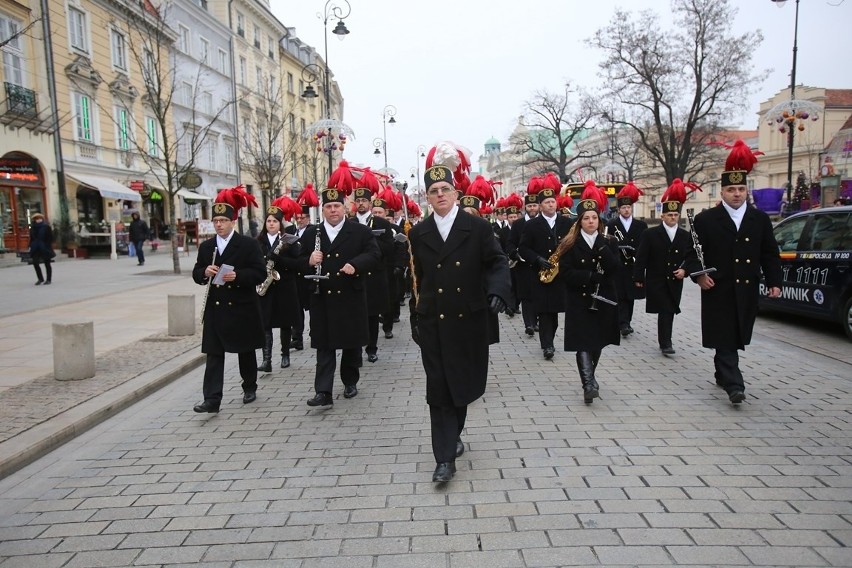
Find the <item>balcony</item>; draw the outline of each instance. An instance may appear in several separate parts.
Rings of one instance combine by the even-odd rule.
[[[35,117],[38,113],[37,104],[37,99],[35,91],[5,81],[6,109],[5,113],[23,117]]]

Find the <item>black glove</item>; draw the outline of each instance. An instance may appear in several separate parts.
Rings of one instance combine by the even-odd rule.
[[[489,309],[491,313],[496,315],[502,312],[506,309],[506,304],[504,300],[498,296],[492,294],[489,298]]]
[[[404,274],[404,270],[406,270],[402,267],[395,267],[393,270],[393,275],[398,278],[400,277]]]
[[[601,282],[602,282],[603,278],[604,275],[596,271],[592,271],[591,273],[590,271],[590,282],[593,284],[597,284]]]
[[[411,333],[413,341],[418,345],[420,345],[419,326],[418,327],[419,319],[419,315],[415,312],[411,312],[410,317]]]
[[[546,259],[542,257],[538,257],[536,261],[537,268],[540,270],[552,269],[553,265]]]
[[[271,260],[276,263],[281,261],[282,257],[278,254],[272,251],[270,251],[267,256],[267,260]]]
[[[520,261],[519,253],[518,253],[517,249],[511,251],[508,255],[509,259],[512,260],[517,261],[515,262]]]

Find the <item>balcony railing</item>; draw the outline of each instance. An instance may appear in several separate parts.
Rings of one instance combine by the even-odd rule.
[[[35,116],[38,112],[36,104],[37,100],[35,91],[8,82],[4,82],[7,105],[7,112],[25,116]]]

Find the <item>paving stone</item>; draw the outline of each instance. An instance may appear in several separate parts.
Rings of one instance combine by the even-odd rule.
[[[94,568],[123,567],[132,566],[137,558],[143,553],[138,549],[126,549],[124,550],[104,550],[93,552],[77,552],[63,568]]]
[[[207,550],[206,546],[174,546],[157,548],[151,547],[144,549],[135,564],[151,564],[156,565],[186,563],[198,563],[204,555]]]
[[[788,546],[781,547],[759,546],[742,546],[739,550],[753,563],[762,565],[781,566],[794,566],[798,567],[813,566],[822,566],[826,563],[820,556],[808,548]]]
[[[731,546],[668,546],[667,549],[678,565],[687,565],[704,564],[716,566],[731,565],[743,565],[748,564],[749,560],[736,548]]]

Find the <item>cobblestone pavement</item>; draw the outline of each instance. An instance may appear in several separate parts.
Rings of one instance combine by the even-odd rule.
[[[519,319],[502,318],[502,342],[494,348],[487,394],[470,408],[464,439],[468,446],[455,479],[443,488],[430,482],[433,467],[422,369],[404,319],[392,340],[381,340],[378,363],[364,363],[359,396],[346,401],[338,384],[333,408],[313,411],[304,404],[312,393],[313,350],[292,353],[293,367],[262,377],[256,404],[242,405],[235,358],[228,357],[226,395],[219,415],[195,415],[190,407],[201,398],[201,368],[0,482],[0,567],[188,566],[231,567],[404,567],[707,566],[852,566],[852,446],[850,442],[852,402],[852,349],[839,329],[801,328],[782,318],[760,318],[754,342],[742,357],[748,400],[735,408],[712,382],[712,353],[701,348],[696,286],[687,285],[684,314],[675,319],[677,356],[664,359],[655,346],[655,320],[637,303],[636,334],[603,352],[599,374],[603,399],[584,406],[572,353],[558,352],[553,362],[543,361],[537,340],[524,338]]]

